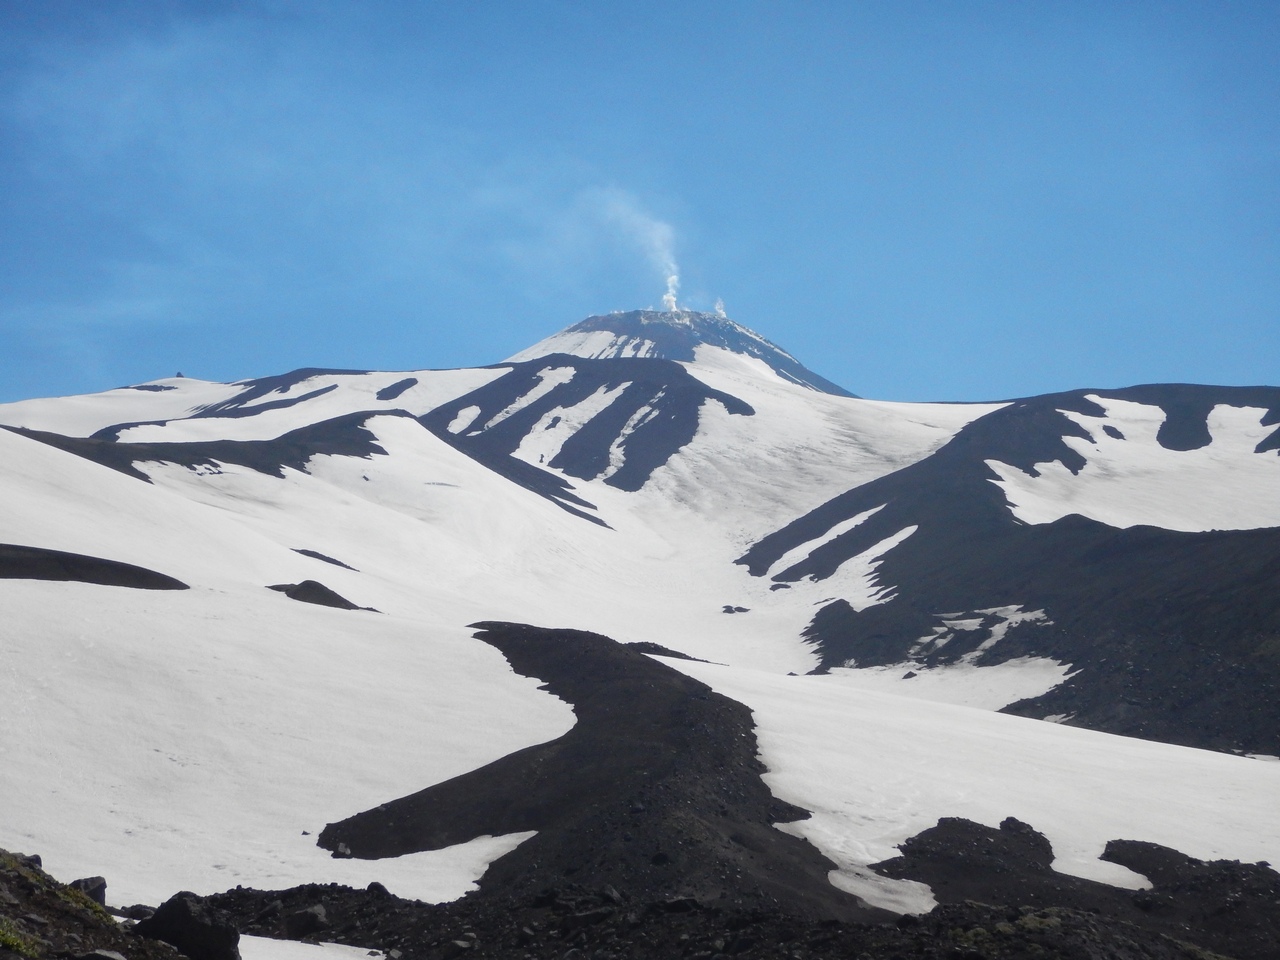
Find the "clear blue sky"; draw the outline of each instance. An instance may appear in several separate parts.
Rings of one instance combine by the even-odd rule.
[[[679,267],[681,305],[706,309],[722,296],[729,315],[789,349],[811,368],[862,395],[881,398],[971,400],[1147,382],[1280,383],[1280,4],[1240,2],[717,2],[146,2],[0,0],[0,400],[93,391],[174,374],[232,381],[312,365],[382,370],[492,363],[589,314],[661,304],[668,253]]]

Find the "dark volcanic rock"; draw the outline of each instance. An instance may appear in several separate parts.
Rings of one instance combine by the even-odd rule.
[[[225,912],[195,894],[186,891],[176,894],[158,908],[153,916],[137,923],[134,930],[138,935],[171,944],[192,960],[239,960],[239,929]]]
[[[139,462],[159,462],[217,470],[224,464],[234,464],[282,478],[285,467],[303,471],[311,457],[322,455],[358,457],[367,459],[386,452],[363,424],[373,416],[411,416],[405,412],[392,410],[353,413],[297,429],[272,440],[133,443],[115,441],[115,434],[131,424],[110,428],[91,438],[67,437],[52,433],[5,426],[0,427],[92,461],[146,482],[150,479],[133,464]]]
[[[709,662],[649,641],[637,641],[624,644],[628,648],[640,653],[696,662]]]
[[[923,918],[906,917],[895,923],[865,924],[806,918],[778,911],[722,909],[687,898],[632,901],[607,888],[595,892],[568,885],[523,899],[469,896],[458,902],[436,906],[334,885],[309,885],[278,893],[238,889],[211,898],[234,915],[246,934],[280,936],[279,918],[263,908],[276,902],[284,912],[322,904],[331,923],[325,940],[398,953],[407,960],[438,960],[468,956],[505,960],[584,960],[671,960],[675,958],[763,960],[1107,960],[1217,960],[1202,949],[1114,919],[1064,908],[1002,907],[971,903],[943,906]]]
[[[355,568],[339,560],[314,550],[303,548],[292,548],[295,553],[315,559],[350,570],[355,571]]]
[[[296,584],[283,584],[271,585],[267,588],[283,593],[290,598],[298,601],[348,610],[370,610],[371,608],[361,607],[346,599],[318,581],[312,580],[305,580]]]
[[[303,909],[287,915],[284,920],[284,933],[290,939],[302,939],[329,929],[329,924],[325,908],[322,904],[314,904]]]
[[[98,955],[94,960],[116,960],[102,953],[112,953],[133,960],[180,960],[179,953],[170,945],[139,937],[117,923],[101,905],[74,886],[61,884],[41,869],[37,857],[27,857],[0,849],[0,957],[9,960],[51,960]]]
[[[380,401],[388,401],[397,398],[409,389],[418,384],[418,379],[414,377],[409,377],[396,382],[381,389],[376,394],[376,399]]]
[[[805,841],[777,830],[772,824],[806,818],[808,812],[775,799],[763,783],[750,711],[695,680],[602,636],[491,622],[478,637],[501,650],[518,673],[544,680],[549,691],[574,705],[578,723],[560,739],[513,753],[480,769],[325,827],[318,841],[323,848],[371,859],[445,847],[478,837],[536,830],[537,835],[491,865],[480,883],[481,891],[519,897],[567,882],[599,890],[607,885],[634,899],[686,897],[727,906],[783,908],[796,914],[845,918],[883,916],[833,887],[826,876],[835,866]]]
[[[876,577],[889,595],[887,601],[858,611],[842,598],[822,608],[806,632],[826,669],[855,660],[859,667],[910,662],[943,666],[977,650],[996,619],[990,611],[1012,606],[1045,613],[1042,620],[1018,624],[975,662],[987,665],[1023,657],[1046,657],[1074,666],[1076,674],[1046,695],[1011,705],[1005,711],[1031,717],[1066,716],[1068,723],[1133,736],[1226,751],[1280,755],[1280,553],[1280,528],[1187,532],[1140,526],[1119,529],[1074,514],[1046,524],[1024,524],[1013,515],[988,461],[998,461],[1034,474],[1037,465],[1053,461],[1078,472],[1087,460],[1064,439],[1094,440],[1062,411],[1101,416],[1106,412],[1082,391],[1019,400],[972,422],[932,456],[840,495],[753,545],[738,562],[780,584],[829,578],[848,559],[913,526],[914,532],[880,559]],[[1165,385],[1095,393],[1161,407],[1167,415],[1157,441],[1170,450],[1194,449],[1208,440],[1205,418],[1216,403],[1270,409],[1263,421],[1280,422],[1280,389]],[[837,525],[868,511],[871,516],[832,539],[823,536]],[[990,620],[982,630],[954,630],[944,620]],[[819,545],[781,569],[790,551],[812,541]],[[1260,457],[1280,443],[1280,429],[1257,447]],[[920,639],[943,635],[947,642],[932,645]]]
[[[96,903],[105,906],[105,899],[107,884],[105,878],[98,876],[74,880],[68,885],[82,892]]]
[[[1113,918],[1155,933],[1188,941],[1240,960],[1274,960],[1280,939],[1280,875],[1264,864],[1242,864],[1236,861],[1204,862],[1155,844],[1121,840],[1109,841],[1103,857],[1146,876],[1153,886],[1151,890],[1133,891],[1058,873],[1052,869],[1053,851],[1046,838],[1027,824],[1008,817],[997,830],[962,818],[944,818],[934,827],[901,844],[901,856],[872,866],[883,875],[928,883],[940,904],[959,904],[976,901],[1042,908],[1067,908]]]
[[[1131,894],[1133,905],[1162,923],[1195,929],[1198,943],[1222,945],[1216,949],[1243,958],[1276,956],[1280,951],[1280,875],[1266,863],[1248,864],[1235,861],[1201,861],[1158,845],[1139,841],[1111,840],[1101,858],[1125,866],[1149,878],[1154,889]]]
[[[56,581],[71,581],[154,590],[188,590],[188,585],[172,577],[141,567],[118,561],[37,547],[0,544],[0,579],[34,579]]]
[[[535,469],[512,456],[528,435],[557,411],[572,408],[607,391],[617,396],[570,436],[546,465],[584,481],[604,476],[604,483],[627,491],[639,490],[655,471],[695,437],[703,405],[715,401],[732,415],[751,416],[755,411],[744,401],[703,384],[679,364],[669,360],[637,358],[588,359],[555,353],[547,357],[514,365],[509,373],[424,415],[420,421],[447,443],[501,473],[508,460]],[[573,374],[507,416],[498,416],[541,388],[549,371],[571,369]],[[463,411],[471,411],[468,424],[457,425]]]

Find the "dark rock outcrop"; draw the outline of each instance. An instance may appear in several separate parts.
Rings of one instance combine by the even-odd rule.
[[[551,693],[573,703],[578,721],[572,730],[554,741],[518,751],[477,770],[327,826],[318,839],[323,848],[368,860],[445,847],[479,837],[537,830],[537,835],[492,864],[480,883],[482,892],[521,897],[568,882],[596,889],[608,886],[638,899],[692,898],[726,907],[780,909],[796,914],[846,919],[886,917],[830,885],[826,876],[835,866],[806,841],[777,830],[773,824],[806,818],[808,812],[773,798],[763,780],[750,711],[695,680],[607,638],[590,633],[485,622],[478,637],[500,649],[518,673],[543,680]]]
[[[853,660],[860,666],[915,663],[932,668],[973,654],[979,667],[1025,657],[1044,657],[1072,665],[1075,675],[1044,695],[1007,706],[1004,711],[1037,718],[1065,716],[1070,724],[1126,735],[1224,751],[1280,755],[1280,527],[1189,532],[1139,525],[1122,529],[1073,513],[1049,523],[1024,523],[1015,516],[990,462],[1000,462],[1035,476],[1046,462],[1076,473],[1086,466],[1090,443],[1098,442],[1069,412],[1100,418],[1107,414],[1092,395],[1159,407],[1166,417],[1156,440],[1166,450],[1186,451],[1210,442],[1206,417],[1216,404],[1263,409],[1262,424],[1280,423],[1280,389],[1166,384],[1117,390],[1075,391],[1017,400],[970,423],[934,455],[849,490],[758,541],[737,562],[777,585],[830,578],[847,560],[914,527],[913,531],[878,562],[877,581],[885,590],[886,601],[858,610],[838,596],[819,611],[805,633],[827,670]],[[994,624],[954,630],[947,621],[993,619],[992,611],[1013,606],[1045,616],[1016,624],[996,644],[979,650]],[[1274,457],[1280,443],[1280,426],[1257,446],[1253,456]],[[867,518],[831,538],[827,533],[861,514]]]
[[[38,547],[9,544],[0,544],[0,579],[33,579],[53,581],[78,582],[152,590],[188,590],[188,585],[174,578],[143,567],[118,561]]]
[[[92,960],[116,960],[119,956],[133,960],[181,960],[177,952],[171,945],[139,937],[116,921],[99,903],[73,885],[61,883],[42,870],[38,856],[27,856],[0,850],[0,959],[5,960],[53,960],[88,957]]]
[[[928,883],[939,903],[957,905],[972,901],[1028,906],[1035,909],[1064,908],[1112,918],[1155,933],[1191,942],[1238,960],[1274,960],[1280,939],[1280,874],[1263,864],[1244,864],[1237,861],[1204,862],[1155,844],[1123,840],[1110,840],[1103,857],[1143,875],[1153,884],[1150,890],[1134,891],[1062,874],[1052,869],[1053,853],[1049,840],[1027,824],[1009,817],[996,829],[961,818],[947,818],[901,845],[900,856],[873,866],[882,875]]]
[[[92,900],[100,905],[105,906],[106,902],[105,898],[107,885],[105,878],[98,876],[74,880],[68,885],[82,892]]]
[[[361,607],[353,603],[318,581],[308,579],[296,584],[284,584],[270,585],[268,589],[280,592],[291,599],[303,602],[347,610],[371,610],[371,608]]]
[[[232,919],[222,910],[193,893],[183,891],[176,894],[158,908],[153,916],[137,923],[134,930],[138,935],[170,944],[192,960],[240,960],[238,945],[240,932]]]
[[[397,960],[453,960],[465,956],[494,960],[591,960],[652,960],[732,958],[743,960],[1170,960],[1222,960],[1199,947],[1104,916],[1066,908],[1001,907],[974,903],[941,906],[928,916],[878,924],[849,923],[800,917],[783,911],[726,909],[688,898],[633,900],[609,887],[593,891],[566,885],[522,899],[471,897],[450,904],[428,905],[377,892],[330,885],[310,885],[286,891],[263,892],[239,888],[212,898],[235,917],[246,934],[280,936],[280,912],[291,913],[310,905],[322,905],[331,921],[324,939],[384,951]],[[279,903],[278,913],[264,915],[264,905]]]

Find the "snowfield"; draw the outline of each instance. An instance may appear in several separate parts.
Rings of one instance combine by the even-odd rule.
[[[671,659],[665,662],[753,709],[768,784],[777,797],[813,811],[813,816],[784,828],[809,840],[840,866],[831,881],[872,904],[900,912],[925,913],[935,905],[930,890],[920,883],[884,879],[868,871],[868,865],[896,856],[896,845],[947,817],[963,817],[994,827],[1010,815],[1030,824],[1053,843],[1056,871],[1134,889],[1147,886],[1146,879],[1119,865],[1097,859],[1109,839],[1143,840],[1170,846],[1197,858],[1280,862],[1280,823],[1274,814],[1280,794],[1280,764],[1116,736],[951,704],[906,698],[851,683],[843,676],[794,677]]]
[[[1183,451],[1165,449],[1155,438],[1166,416],[1159,407],[1090,395],[1088,399],[1104,407],[1108,414],[1100,419],[1071,411],[1060,411],[1084,428],[1092,438],[1065,437],[1063,441],[1087,460],[1085,467],[1075,474],[1058,461],[1036,464],[1037,477],[993,459],[986,462],[1001,479],[993,482],[1002,488],[1016,517],[1030,524],[1049,523],[1074,513],[1120,528],[1144,524],[1182,531],[1228,530],[1280,526],[1280,453],[1256,453],[1255,448],[1277,428],[1262,424],[1268,410],[1217,404],[1207,416],[1212,443],[1198,449]],[[1231,474],[1230,495],[1223,495],[1223,477]]]
[[[650,641],[713,662],[665,661],[754,710],[767,782],[778,797],[814,812],[786,829],[809,839],[839,865],[832,882],[878,906],[919,913],[934,903],[927,886],[877,877],[867,869],[943,816],[994,824],[1015,815],[1051,839],[1061,872],[1136,888],[1144,879],[1097,858],[1107,839],[1151,840],[1199,857],[1280,861],[1280,765],[995,714],[1001,706],[1049,691],[1073,673],[1072,664],[1028,656],[993,666],[904,664],[805,677],[819,659],[802,635],[817,610],[838,596],[863,611],[893,592],[877,575],[882,558],[918,531],[906,524],[820,582],[804,578],[783,588],[735,563],[751,544],[846,491],[925,459],[999,404],[894,404],[827,394],[793,384],[762,360],[703,343],[684,367],[707,386],[751,405],[752,415],[733,415],[717,400],[702,405],[696,434],[635,493],[567,477],[606,525],[591,523],[467,456],[414,418],[496,380],[510,369],[306,374],[226,385],[179,378],[99,394],[0,405],[0,423],[81,437],[118,425],[122,442],[263,441],[349,413],[370,413],[364,426],[382,451],[367,457],[320,455],[277,476],[240,466],[137,462],[145,482],[8,430],[0,430],[0,541],[132,563],[184,581],[190,590],[166,591],[0,578],[0,846],[39,854],[56,877],[107,876],[111,903],[159,902],[177,891],[380,881],[398,895],[439,902],[464,895],[492,861],[532,834],[479,838],[453,848],[383,861],[334,859],[314,845],[324,825],[565,734],[574,712],[473,637],[467,624],[491,619],[590,630],[624,642]],[[1280,526],[1280,456],[1253,450],[1271,431],[1260,408],[1214,407],[1207,447],[1171,452],[1157,443],[1160,408],[1095,397],[1106,417],[1068,414],[1092,439],[1065,438],[1087,463],[1074,474],[1054,460],[1029,472],[988,460],[1015,516],[1032,525],[1078,513],[1117,527],[1148,523],[1179,531]],[[516,455],[543,470],[571,436],[616,401],[626,384],[542,416]],[[597,331],[549,339],[511,362],[551,349],[583,355],[649,355],[656,345]],[[574,375],[574,367],[550,367],[526,394],[481,425],[478,406],[462,410],[447,430],[465,436],[511,416]],[[315,579],[367,611],[300,604],[266,587]],[[785,554],[768,572],[776,573],[884,508],[856,515]],[[1007,605],[986,643],[996,644],[1011,624],[1043,615]],[[967,625],[957,620],[919,641],[935,650]],[[646,405],[626,422],[624,436],[654,411]],[[245,959],[284,957],[252,943]],[[610,450],[612,472],[621,464],[621,439]]]
[[[107,875],[112,903],[158,903],[182,888],[205,894],[244,884],[268,889],[329,880],[363,887],[376,878],[402,896],[444,901],[464,894],[492,860],[526,837],[483,838],[452,849],[379,862],[331,858],[313,842],[326,823],[563,734],[574,722],[568,706],[538,690],[536,681],[516,676],[496,650],[469,639],[472,631],[296,603],[270,591],[234,596],[212,589],[156,593],[93,585],[0,581],[5,669],[0,676],[1,847],[41,853],[49,872],[60,877]]]

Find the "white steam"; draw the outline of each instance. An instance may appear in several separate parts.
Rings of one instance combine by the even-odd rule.
[[[666,280],[666,291],[662,299],[664,309],[669,312],[678,311],[677,298],[680,283],[679,268],[674,257],[674,231],[671,225],[652,216],[644,210],[636,199],[623,190],[600,191],[601,212],[605,220],[620,229],[624,235],[643,250],[651,264]]]
[[[714,308],[716,315],[723,319],[727,319],[724,302],[722,298],[717,298]]]
[[[678,274],[672,274],[667,277],[667,291],[662,299],[664,309],[668,312],[674,312],[677,308],[677,296],[679,285],[679,279]]]

